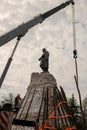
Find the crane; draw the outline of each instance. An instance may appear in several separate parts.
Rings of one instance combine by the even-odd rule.
[[[48,11],[43,14],[41,14],[38,16],[27,22],[20,25],[16,28],[7,33],[0,37],[0,46],[1,46],[7,43],[13,39],[19,36],[23,37],[28,31],[30,29],[36,25],[43,22],[44,20],[55,13],[64,8],[70,4],[74,4],[74,1],[72,0],[70,0],[66,2],[61,4],[61,5],[58,6]]]
[[[30,29],[36,25],[43,22],[43,21],[52,15],[64,8],[70,4],[74,5],[75,4],[73,0],[69,0],[67,1],[64,3],[63,3],[56,7],[42,14],[41,14],[38,16],[27,22],[20,25],[16,28],[5,34],[0,37],[0,46],[4,45],[10,41],[17,37],[17,42],[14,48],[10,58],[8,60],[4,70],[3,70],[0,80],[0,88],[4,80],[8,70],[12,61],[13,56],[20,40],[28,31]]]
[[[0,81],[0,88],[3,82],[7,72],[12,61],[12,58],[16,49],[17,46],[20,40],[28,31],[30,29],[36,25],[43,22],[44,20],[57,12],[64,8],[70,4],[74,5],[75,4],[73,0],[69,0],[67,1],[64,3],[63,3],[60,5],[48,11],[43,14],[42,14],[27,22],[22,24],[16,28],[12,30],[4,35],[0,37],[0,46],[4,45],[10,41],[17,37],[17,42],[15,47],[12,53],[10,58],[9,58],[5,68],[1,76]],[[13,119],[13,124],[21,125],[30,126],[34,126],[36,125],[35,122],[31,121],[23,120],[19,120],[15,119],[14,121]],[[54,93],[55,96],[54,97],[55,102],[54,105],[55,106],[57,99],[56,101],[57,96],[61,95],[61,94],[58,90],[58,89],[55,91],[53,91],[57,93],[56,94]],[[45,98],[49,97],[48,96],[48,87],[47,89],[47,93],[43,95],[47,96]],[[64,103],[65,105],[66,110],[67,108],[67,103],[65,102],[60,103],[62,104]],[[41,130],[47,126],[43,125],[40,129]],[[40,111],[39,109],[39,114],[40,114],[42,103],[41,101]],[[53,116],[54,112],[53,111],[52,115],[49,116]],[[63,96],[64,96],[63,90],[62,92]],[[30,102],[32,102],[32,99],[34,98],[32,98]],[[44,90],[43,88],[43,92],[45,92]],[[59,100],[61,101],[61,97]],[[46,105],[44,102],[44,106]],[[66,120],[63,121],[67,122]],[[43,102],[43,97],[42,100]],[[71,115],[66,115],[69,116]],[[62,118],[64,117],[59,117]],[[76,130],[76,128],[74,129]],[[39,118],[39,115],[38,116]],[[71,124],[71,121],[70,122]]]

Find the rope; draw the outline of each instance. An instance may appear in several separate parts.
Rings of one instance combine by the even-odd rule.
[[[68,118],[68,117],[72,118],[72,116],[68,114],[61,116],[57,116],[59,117],[54,116],[55,112],[53,111],[50,115],[46,121],[45,119],[45,124],[38,130],[43,130],[44,128],[53,129],[51,130],[56,130],[56,128],[50,127],[47,125],[50,119],[54,119],[57,118],[55,119]],[[63,104],[67,104],[67,102],[66,101],[62,101],[56,105],[56,109],[62,105]]]
[[[76,130],[78,129],[74,126],[72,127],[67,128],[64,130]]]
[[[56,107],[56,110],[60,105],[64,104],[68,104],[67,103],[66,101],[61,101],[63,102],[58,103]]]

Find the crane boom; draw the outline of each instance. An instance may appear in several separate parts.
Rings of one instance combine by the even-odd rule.
[[[13,39],[19,36],[24,36],[30,28],[31,28],[38,24],[43,22],[44,20],[52,15],[62,9],[69,5],[70,3],[73,4],[74,4],[74,1],[72,0],[70,0],[66,2],[61,4],[61,5],[58,6],[46,12],[45,13],[38,16],[27,22],[22,24],[16,28],[9,32],[5,34],[0,37],[0,46],[1,46],[7,43]]]

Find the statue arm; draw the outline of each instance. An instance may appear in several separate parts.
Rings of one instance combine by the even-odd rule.
[[[39,61],[44,57],[45,57],[43,53],[42,56],[38,59]]]

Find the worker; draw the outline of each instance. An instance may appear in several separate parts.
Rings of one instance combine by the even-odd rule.
[[[40,66],[43,71],[44,72],[48,72],[49,64],[49,52],[44,48],[42,49],[43,53],[42,55],[39,59],[40,63]]]
[[[20,104],[21,98],[19,93],[15,98],[15,109],[17,109],[18,110],[20,106]]]

